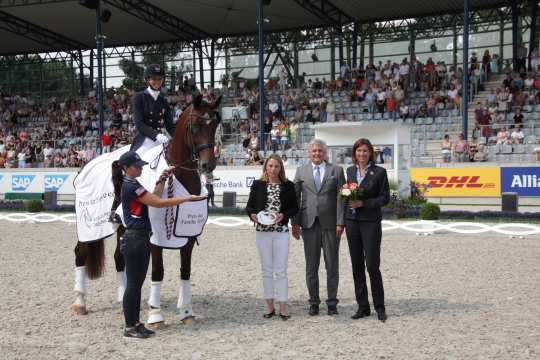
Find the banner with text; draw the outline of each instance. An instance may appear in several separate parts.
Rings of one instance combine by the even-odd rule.
[[[3,172],[0,176],[0,193],[2,194],[14,192],[29,193],[41,193],[51,191],[55,191],[61,194],[74,194],[73,181],[78,172],[70,168],[65,171],[60,171],[40,170],[36,169],[35,171],[23,172]]]
[[[429,197],[498,197],[501,193],[500,167],[487,167],[477,168],[471,167],[469,168],[411,168],[411,181],[428,188],[425,195]]]
[[[540,196],[540,167],[503,167],[501,170],[501,192],[514,192],[521,196]]]

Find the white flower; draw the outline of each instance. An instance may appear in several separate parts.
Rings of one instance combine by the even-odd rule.
[[[351,194],[351,190],[349,189],[342,189],[341,191],[341,195],[345,197],[349,197]]]

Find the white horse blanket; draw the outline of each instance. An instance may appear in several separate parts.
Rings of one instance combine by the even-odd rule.
[[[76,177],[74,181],[75,195],[75,206],[77,218],[77,233],[79,242],[89,242],[106,238],[115,232],[117,226],[109,221],[111,209],[114,198],[114,191],[111,166],[112,162],[129,150],[130,144],[113,152],[104,154],[96,158],[87,164]],[[157,209],[149,206],[149,216],[152,228],[151,242],[156,245],[169,248],[178,248],[184,246],[187,242],[189,237],[196,237],[201,234],[208,217],[208,209],[206,199],[195,202],[187,202],[168,210],[174,216],[170,233],[170,238],[167,238],[167,228],[166,224],[171,222],[169,218],[166,219],[166,208]],[[142,174],[138,181],[149,191],[153,191],[155,183],[161,174],[168,166],[163,155],[163,146],[151,144],[146,143],[136,151],[149,164],[144,166]],[[173,177],[173,197],[189,195],[188,191]],[[201,194],[207,194],[204,177],[201,177]],[[166,182],[162,197],[168,198],[168,181]],[[122,217],[122,207],[120,206],[116,212]]]

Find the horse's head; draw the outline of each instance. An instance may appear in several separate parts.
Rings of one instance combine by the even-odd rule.
[[[220,96],[214,103],[208,103],[202,100],[202,95],[197,95],[192,104],[186,109],[177,123],[177,127],[172,146],[172,152],[169,156],[174,165],[184,166],[185,162],[197,162],[199,171],[205,174],[209,174],[216,168],[216,162],[214,154],[214,145],[216,129],[220,122],[220,117],[218,109],[221,98]]]

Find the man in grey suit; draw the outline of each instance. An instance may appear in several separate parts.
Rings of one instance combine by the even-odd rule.
[[[339,195],[339,190],[345,181],[344,172],[342,168],[326,162],[327,151],[326,142],[314,138],[309,144],[309,154],[310,162],[298,168],[294,180],[297,198],[300,210],[292,220],[292,236],[298,239],[303,238],[306,263],[306,280],[310,298],[309,300],[310,306],[309,315],[318,315],[320,301],[318,271],[320,262],[321,248],[323,253],[327,275],[327,284],[328,298],[326,302],[329,315],[337,315],[337,296],[339,277],[339,243],[344,227],[343,201]]]

